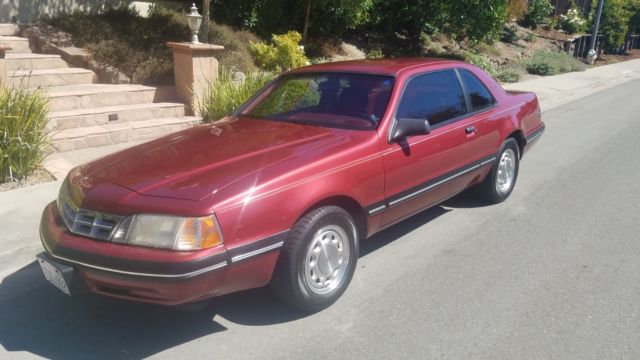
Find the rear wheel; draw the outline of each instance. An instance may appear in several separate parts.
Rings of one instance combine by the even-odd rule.
[[[480,185],[479,189],[483,197],[488,201],[492,203],[500,203],[506,200],[512,192],[518,177],[520,153],[518,145],[515,139],[509,138],[503,144],[499,152],[496,160],[493,164],[491,171]]]
[[[292,230],[280,254],[275,272],[272,281],[272,287],[276,295],[285,301],[297,307],[307,311],[318,311],[331,305],[342,295],[348,286],[355,270],[358,257],[358,244],[356,227],[353,219],[350,214],[343,209],[335,206],[325,206],[310,212],[298,221]]]

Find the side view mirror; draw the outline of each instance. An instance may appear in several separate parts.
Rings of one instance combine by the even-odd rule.
[[[424,119],[410,118],[402,118],[397,120],[395,131],[393,137],[393,141],[398,141],[412,135],[425,135],[430,133],[431,129],[429,121]]]

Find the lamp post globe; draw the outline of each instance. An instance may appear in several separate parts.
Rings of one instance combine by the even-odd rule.
[[[193,3],[191,9],[190,7],[190,12],[187,17],[188,26],[192,34],[191,43],[200,43],[198,38],[198,34],[200,27],[202,23],[202,17],[199,13],[195,3]]]

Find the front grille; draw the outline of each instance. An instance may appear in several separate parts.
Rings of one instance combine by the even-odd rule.
[[[58,207],[62,218],[69,230],[73,233],[90,237],[99,240],[105,241],[109,239],[114,229],[122,218],[121,216],[114,215],[82,209],[78,207],[72,202],[67,194],[67,184],[66,180],[61,189],[58,200]]]

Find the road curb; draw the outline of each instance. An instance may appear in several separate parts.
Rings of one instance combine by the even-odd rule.
[[[614,87],[633,80],[640,79],[640,59],[632,60],[588,69],[583,72],[574,72],[539,78],[518,83],[508,84],[502,86],[507,90],[533,91],[537,94],[543,111],[547,111],[557,107],[593,94],[609,88]]]

